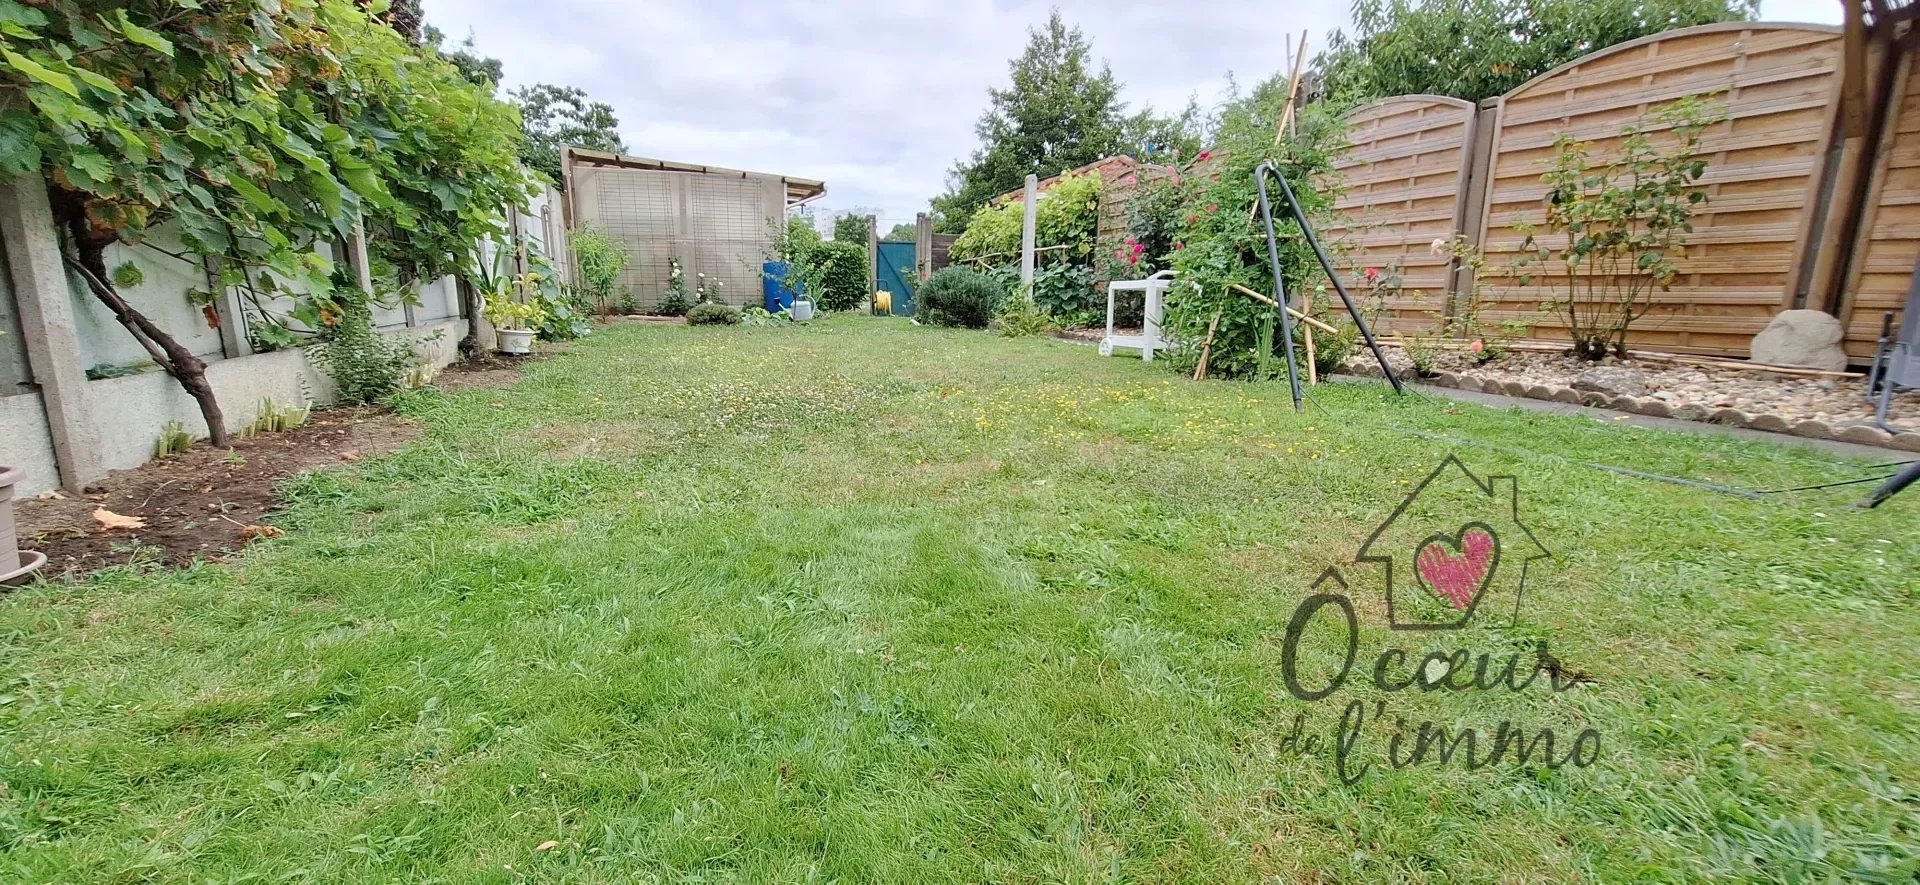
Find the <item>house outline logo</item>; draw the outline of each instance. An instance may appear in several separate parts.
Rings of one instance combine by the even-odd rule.
[[[1503,569],[1519,569],[1514,588],[1513,618],[1517,623],[1531,562],[1553,557],[1520,518],[1516,475],[1476,476],[1451,453],[1424,478],[1357,551],[1353,563],[1382,566],[1389,628],[1399,631],[1434,631],[1463,629],[1478,612]],[[1485,510],[1466,516],[1461,522],[1438,525],[1409,550],[1385,537],[1435,483],[1455,483],[1471,497],[1484,496]],[[1450,602],[1458,617],[1424,618],[1402,593],[1419,594],[1421,598]],[[1495,521],[1511,527],[1504,532],[1495,530]],[[1459,602],[1471,583],[1470,600]],[[1490,543],[1477,543],[1482,536]]]

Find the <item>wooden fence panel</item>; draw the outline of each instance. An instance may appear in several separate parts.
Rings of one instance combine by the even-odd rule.
[[[1912,52],[1904,54],[1889,105],[1890,115],[1882,140],[1869,199],[1855,251],[1841,317],[1846,329],[1845,345],[1850,355],[1862,362],[1871,357],[1886,313],[1894,311],[1897,323],[1914,277],[1916,257],[1920,257],[1920,66]]]
[[[1691,95],[1712,95],[1729,117],[1709,130],[1702,145],[1709,167],[1701,182],[1710,200],[1695,216],[1695,227],[1671,290],[1660,294],[1652,311],[1634,325],[1628,345],[1641,349],[1745,357],[1752,337],[1789,301],[1794,268],[1800,263],[1833,120],[1841,49],[1840,29],[1813,25],[1730,23],[1677,30],[1604,49],[1534,79],[1498,99],[1498,126],[1491,153],[1487,205],[1479,224],[1489,272],[1483,286],[1486,322],[1525,317],[1533,322],[1530,338],[1566,340],[1565,319],[1539,309],[1555,295],[1540,276],[1524,287],[1509,270],[1523,240],[1518,224],[1543,222],[1544,173],[1562,133],[1594,143],[1597,155],[1617,143],[1619,130],[1665,102]]]
[[[1414,95],[1389,98],[1356,109],[1347,115],[1349,148],[1335,164],[1346,189],[1336,204],[1338,219],[1322,231],[1336,254],[1336,265],[1349,289],[1357,293],[1368,290],[1367,269],[1399,277],[1399,294],[1385,298],[1377,322],[1383,331],[1421,333],[1432,331],[1446,306],[1453,259],[1430,248],[1434,240],[1449,238],[1460,229],[1475,113],[1472,103],[1440,96]]]

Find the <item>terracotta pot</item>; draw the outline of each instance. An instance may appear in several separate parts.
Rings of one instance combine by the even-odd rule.
[[[46,560],[45,555],[35,552],[22,552],[17,549],[17,540],[12,509],[15,485],[24,477],[24,472],[17,468],[0,466],[0,585],[26,578],[43,566]]]

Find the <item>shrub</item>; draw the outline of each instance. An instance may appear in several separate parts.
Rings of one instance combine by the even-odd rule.
[[[829,240],[809,250],[805,258],[805,271],[803,278],[812,289],[815,302],[823,310],[838,311],[855,309],[865,304],[870,296],[868,289],[868,253],[863,245]]]
[[[1514,264],[1522,286],[1531,283],[1534,273],[1553,296],[1546,305],[1564,319],[1575,355],[1590,360],[1626,355],[1629,326],[1655,308],[1659,297],[1680,273],[1675,259],[1684,258],[1693,215],[1709,198],[1699,183],[1708,165],[1701,148],[1703,131],[1724,118],[1724,109],[1688,96],[1649,113],[1644,119],[1622,128],[1617,146],[1597,157],[1593,145],[1563,134],[1555,142],[1549,170],[1541,179],[1549,187],[1542,230],[1526,223],[1516,227],[1526,235]]]
[[[1225,378],[1270,379],[1285,367],[1272,348],[1284,344],[1271,307],[1234,291],[1233,285],[1272,295],[1277,290],[1268,256],[1264,225],[1255,219],[1256,185],[1253,174],[1256,165],[1271,160],[1288,181],[1310,218],[1323,218],[1333,211],[1337,188],[1327,186],[1336,153],[1346,145],[1343,124],[1331,109],[1310,103],[1296,117],[1299,131],[1275,145],[1274,140],[1284,89],[1277,97],[1263,91],[1222,109],[1215,148],[1196,158],[1201,175],[1189,168],[1186,212],[1176,217],[1181,227],[1168,263],[1178,272],[1178,282],[1167,291],[1163,331],[1175,348],[1167,352],[1166,366],[1191,375],[1203,341],[1214,327],[1208,374]],[[1281,271],[1289,294],[1318,284],[1325,278],[1315,256],[1281,205],[1273,206]]]
[[[384,336],[374,328],[371,310],[365,302],[346,299],[344,311],[318,344],[311,347],[310,354],[315,363],[336,382],[340,402],[347,404],[369,404],[382,401],[401,389],[408,374],[418,360],[414,352],[407,343]]]
[[[1323,378],[1341,369],[1358,346],[1360,339],[1359,329],[1349,321],[1342,321],[1336,317],[1345,316],[1343,311],[1338,314],[1331,312],[1315,318],[1329,323],[1339,330],[1337,336],[1316,328],[1313,338],[1315,349],[1313,361],[1316,373]],[[1305,358],[1305,330],[1309,327],[1304,323],[1296,322],[1293,326],[1297,356]]]
[[[1005,337],[1014,338],[1049,334],[1057,330],[1057,326],[1051,317],[1029,299],[1016,297],[1009,300],[1007,306],[994,316],[994,323]]]
[[[631,260],[624,244],[589,224],[574,232],[570,243],[580,275],[579,289],[582,295],[602,311],[610,310],[615,304],[615,293],[620,275]],[[621,309],[631,306],[631,294],[627,292],[620,300]]]
[[[988,276],[962,267],[947,267],[931,276],[922,286],[918,294],[920,316],[932,325],[985,329],[1007,294],[1001,283]]]
[[[1064,253],[1062,260],[1084,264],[1090,261],[1097,232],[1102,181],[1099,175],[1090,173],[1063,177],[1046,191],[1047,198],[1036,205],[1036,247],[1066,246],[1048,254]],[[1024,223],[1024,202],[1013,200],[996,207],[984,207],[975,213],[966,230],[951,246],[951,255],[955,261],[972,260],[995,263],[1009,259],[1018,262]]]
[[[663,299],[657,309],[658,316],[685,316],[693,302],[688,292],[685,276],[678,259],[669,258],[669,284]]]
[[[724,304],[713,302],[706,302],[690,308],[686,313],[687,322],[692,325],[732,325],[740,323],[742,318],[741,313],[738,309]]]
[[[740,324],[751,327],[783,327],[793,324],[789,311],[770,312],[759,306],[749,306],[742,309],[740,313]]]

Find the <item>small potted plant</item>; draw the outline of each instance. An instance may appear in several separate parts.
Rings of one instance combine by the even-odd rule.
[[[488,296],[483,312],[487,320],[495,326],[498,350],[503,353],[521,355],[531,353],[535,330],[546,318],[546,309],[537,302],[517,300],[506,290]],[[523,290],[538,282],[538,275],[530,273],[514,281],[514,288]]]
[[[37,552],[18,550],[12,507],[15,486],[24,476],[24,471],[14,467],[0,466],[0,584],[8,584],[27,577],[43,566],[46,561],[45,555]]]

